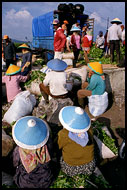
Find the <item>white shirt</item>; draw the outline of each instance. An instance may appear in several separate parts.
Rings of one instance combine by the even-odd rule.
[[[96,40],[97,47],[102,48],[104,48],[104,36],[100,37],[98,34]]]
[[[66,84],[67,74],[63,71],[61,72],[51,71],[47,73],[45,78],[43,82],[44,85],[47,86],[49,85],[49,87],[51,94],[56,96],[60,95],[64,95],[64,94],[68,93],[67,87]]]
[[[110,40],[118,40],[122,38],[122,31],[120,25],[118,25],[114,23],[114,25],[113,23],[111,27],[109,27],[108,32],[107,38],[107,42],[108,44]]]

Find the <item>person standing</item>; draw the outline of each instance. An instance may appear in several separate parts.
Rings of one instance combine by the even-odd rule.
[[[109,27],[108,32],[107,39],[107,43],[109,43],[110,49],[111,62],[114,62],[114,52],[116,49],[116,61],[119,65],[120,61],[120,41],[122,38],[122,31],[120,25],[122,22],[121,23],[120,19],[116,18],[111,21],[112,26]]]
[[[4,42],[3,48],[3,52],[4,60],[6,63],[6,70],[7,70],[10,64],[14,64],[14,62],[16,59],[16,53],[14,43],[10,41],[9,36],[8,35],[4,35],[3,39],[5,43]]]
[[[121,25],[122,35],[122,46],[125,46],[125,32],[124,25]]]
[[[82,38],[85,36],[88,28],[88,25],[85,23],[82,29]]]
[[[60,59],[61,61],[62,57],[62,53],[63,54],[66,43],[66,37],[64,33],[65,28],[64,30],[62,27],[61,29],[60,24],[58,19],[54,19],[53,21],[53,25],[55,30],[54,37],[54,59]]]
[[[86,63],[89,63],[88,55],[90,51],[90,49],[92,45],[92,40],[93,36],[92,38],[92,33],[89,29],[88,31],[87,29],[86,34],[82,39],[81,42],[82,40],[82,49],[84,52],[84,58]]]
[[[17,48],[23,49],[22,50],[22,54],[23,52],[22,58],[21,71],[21,75],[26,76],[31,70],[32,55],[32,54],[29,47],[27,46],[29,45],[23,44]]]
[[[79,32],[82,30],[80,28],[76,26],[72,26],[71,30],[69,31],[74,33],[71,35],[71,45],[74,53],[73,68],[76,68],[76,65],[80,51],[81,47],[81,35],[80,37]]]
[[[98,36],[97,34],[96,42],[95,46],[98,48],[102,49],[104,52],[104,43],[105,39],[104,38],[102,30],[101,32],[100,30]]]
[[[108,46],[107,42],[107,38],[108,30],[106,30],[106,32],[104,36],[105,41],[104,44],[104,49],[105,57],[108,57],[110,54],[110,48]]]

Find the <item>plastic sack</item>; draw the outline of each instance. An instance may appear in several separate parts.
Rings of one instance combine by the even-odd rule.
[[[36,80],[32,81],[29,87],[25,86],[26,90],[31,91],[29,92],[35,95],[39,95],[37,96],[41,95],[41,93],[39,85],[40,82]]]
[[[99,150],[100,150],[100,154],[101,158],[105,159],[108,158],[112,158],[116,156],[118,155],[116,155],[102,142],[98,137],[94,135],[94,138],[97,143]]]
[[[74,53],[72,52],[68,52],[70,53],[63,53],[62,55],[62,59],[74,59]]]
[[[33,109],[36,104],[36,100],[35,95],[29,93],[31,92],[28,91],[22,91],[24,92],[20,92],[15,98],[11,106],[5,114],[4,113],[3,121],[5,121],[10,124],[14,121],[16,121],[22,117],[27,115],[31,114],[31,113]]]
[[[68,66],[73,65],[73,60],[71,59],[62,59],[62,61],[64,61]]]
[[[88,97],[88,103],[89,101],[88,105],[90,113],[95,117],[100,115],[104,113],[106,110],[108,106],[108,93],[106,92],[102,95],[92,95]]]
[[[65,71],[69,77],[70,73],[74,73],[81,78],[82,82],[82,83],[86,81],[87,75],[87,68],[88,67],[84,66],[81,68],[74,68],[68,69]]]

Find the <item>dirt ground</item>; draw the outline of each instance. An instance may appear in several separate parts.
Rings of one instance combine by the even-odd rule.
[[[96,117],[96,121],[97,120],[104,123],[110,130],[111,128],[112,135],[116,135],[115,136],[117,139],[119,145],[120,145],[123,139],[123,138],[125,131],[125,106],[124,104],[121,108],[116,105],[115,104],[114,102],[113,105],[110,107],[109,107],[107,111],[100,116]],[[88,108],[86,105],[85,110],[88,114],[89,114],[90,118],[94,118],[93,117],[90,113]]]
[[[112,136],[116,141],[117,146],[119,147],[125,137],[125,106],[124,104],[121,108],[117,106],[113,103],[106,112],[99,117],[96,118],[96,121],[97,120],[104,123],[108,128],[111,133]],[[99,168],[105,178],[109,183],[112,187],[114,189],[125,189],[125,180],[126,182],[125,173],[125,160],[123,160],[118,156],[117,158],[113,159],[104,159],[100,165]],[[89,114],[90,118],[94,118],[93,117],[89,112],[87,105],[85,108],[85,111]]]

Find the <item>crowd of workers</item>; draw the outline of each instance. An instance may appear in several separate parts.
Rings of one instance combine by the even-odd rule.
[[[87,81],[82,84],[80,89],[77,91],[77,95],[79,102],[79,106],[69,106],[62,108],[59,114],[59,119],[63,129],[58,132],[58,147],[63,151],[59,161],[60,163],[61,170],[69,176],[73,176],[81,173],[89,175],[95,170],[96,162],[93,135],[90,118],[83,108],[83,98],[95,95],[103,95],[106,89],[105,79],[101,62],[93,62],[89,63],[88,54],[92,45],[93,40],[92,37],[92,33],[86,23],[82,29],[82,36],[81,33],[81,29],[78,23],[73,25],[70,31],[72,34],[68,36],[68,30],[67,28],[68,22],[66,21],[60,26],[59,20],[55,19],[53,25],[55,30],[54,37],[54,59],[50,60],[47,65],[51,70],[46,76],[43,82],[39,86],[46,103],[48,103],[48,97],[49,95],[54,98],[66,98],[71,96],[69,91],[67,88],[67,77],[65,71],[67,64],[62,59],[62,55],[65,50],[70,52],[73,51],[74,56],[73,66],[75,69],[81,47],[84,52],[84,56],[89,70]],[[13,159],[14,167],[16,167],[16,173],[14,177],[14,181],[19,188],[47,188],[54,182],[54,172],[52,158],[52,143],[51,136],[48,124],[36,117],[27,116],[17,121],[12,130],[12,135],[14,140],[17,145],[15,149],[14,148]],[[7,97],[8,102],[13,102],[17,94],[21,92],[21,89],[19,83],[29,80],[31,69],[31,63],[32,55],[30,49],[25,43],[18,47],[22,50],[22,63],[21,68],[15,64],[16,56],[14,45],[6,34],[3,39],[5,41],[3,45],[3,58],[6,63],[6,75],[2,77],[2,83],[6,83]],[[120,59],[119,52],[120,54],[120,38],[125,46],[125,38],[122,39],[122,31],[119,25],[122,22],[117,18],[111,21],[112,25],[108,30],[107,37],[103,37],[103,32],[100,31],[96,41],[96,47],[103,49],[106,53],[107,49],[107,45],[110,49],[111,61],[114,61],[114,49],[116,49],[118,64]],[[107,42],[104,42],[106,38]]]

